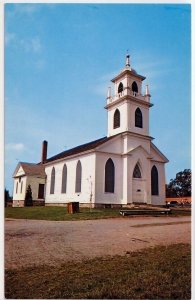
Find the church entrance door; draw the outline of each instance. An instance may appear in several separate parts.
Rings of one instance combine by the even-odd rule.
[[[145,197],[145,180],[144,180],[140,178],[133,178],[132,181],[132,198],[133,202],[143,203],[146,202]]]

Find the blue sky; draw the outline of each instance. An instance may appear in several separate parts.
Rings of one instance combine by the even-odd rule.
[[[155,138],[154,143],[167,157],[170,161],[166,166],[167,183],[177,172],[191,167],[190,144],[191,87],[190,82],[191,67],[190,54],[190,5],[176,4],[49,4],[5,4],[5,185],[12,195],[13,183],[12,175],[18,161],[40,162],[42,142],[45,138],[48,142],[48,156],[54,155],[62,151],[80,144],[94,140],[107,135],[107,116],[104,108],[106,101],[107,87],[111,85],[110,80],[124,67],[127,48],[131,57],[131,65],[138,73],[147,77],[144,84],[148,83],[152,97],[151,101],[154,105],[150,111],[150,135]]]

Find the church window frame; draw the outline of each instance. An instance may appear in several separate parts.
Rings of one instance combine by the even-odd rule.
[[[18,192],[18,182],[16,182],[16,195]]]
[[[50,190],[50,194],[54,194],[55,188],[55,169],[53,166],[51,174]]]
[[[114,113],[113,124],[113,128],[115,129],[120,127],[120,113],[119,109],[116,109]]]
[[[143,128],[143,118],[141,109],[138,107],[137,108],[135,111],[135,127],[142,128]]]
[[[118,94],[120,94],[124,91],[124,87],[122,82],[120,82],[118,86]]]
[[[115,189],[115,166],[113,161],[110,157],[106,162],[105,167],[105,187],[104,189],[105,193],[114,193]]]
[[[66,162],[63,166],[62,173],[62,182],[61,189],[61,193],[64,193],[65,194],[67,190],[67,167]]]
[[[159,194],[159,179],[158,170],[156,166],[154,164],[151,170],[151,195],[154,196],[158,196]]]
[[[22,193],[23,185],[23,181],[21,181],[21,186],[20,193]]]
[[[138,86],[136,82],[137,81],[133,81],[132,86],[131,85],[133,93],[136,95],[138,92]]]
[[[133,178],[136,179],[141,179],[142,177],[141,169],[139,163],[136,163],[136,164],[133,171]]]
[[[76,173],[75,188],[75,193],[81,193],[82,187],[82,167],[80,159],[77,163],[76,169]]]

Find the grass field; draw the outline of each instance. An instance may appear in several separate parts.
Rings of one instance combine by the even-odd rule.
[[[64,207],[44,207],[34,206],[36,207],[31,207],[15,208],[11,207],[5,208],[5,217],[7,218],[26,219],[45,220],[62,221],[77,220],[100,219],[100,218],[121,217],[119,213],[119,209],[92,209],[91,212],[89,208],[82,208],[79,213],[72,214],[68,214],[66,208]]]
[[[6,270],[5,275],[5,297],[11,299],[110,299],[191,299],[191,249],[189,244],[177,244],[168,246],[160,246],[136,252],[129,252],[124,256],[102,257],[77,263],[69,262],[59,267],[43,266],[27,268],[15,270]]]
[[[7,218],[24,219],[47,220],[60,221],[79,220],[100,219],[104,218],[108,218],[123,217],[119,213],[120,209],[107,208],[105,209],[94,209],[84,208],[80,209],[80,212],[75,214],[68,214],[65,207],[52,207],[37,206],[33,207],[25,207],[21,208],[15,207],[9,207],[5,208],[5,217]],[[189,215],[192,213],[189,211],[183,211],[178,210],[178,211],[173,210],[170,216],[185,215]]]

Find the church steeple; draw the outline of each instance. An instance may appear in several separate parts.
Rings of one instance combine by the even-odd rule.
[[[153,105],[150,102],[150,95],[148,85],[146,87],[146,91],[144,96],[142,93],[142,83],[145,79],[145,77],[137,73],[131,66],[130,60],[130,56],[128,53],[126,56],[125,65],[124,69],[121,70],[118,75],[111,80],[114,85],[114,96],[111,95],[111,88],[108,89],[107,102],[106,108],[108,112],[108,136],[114,135],[122,132],[127,131],[141,134],[145,135],[149,135],[149,107]],[[115,128],[113,124],[113,120],[116,109],[120,112],[121,120],[120,127]],[[142,118],[141,122],[135,118]],[[140,126],[136,125],[138,124],[143,124]]]
[[[128,53],[126,56],[126,67],[130,67],[130,55]]]

